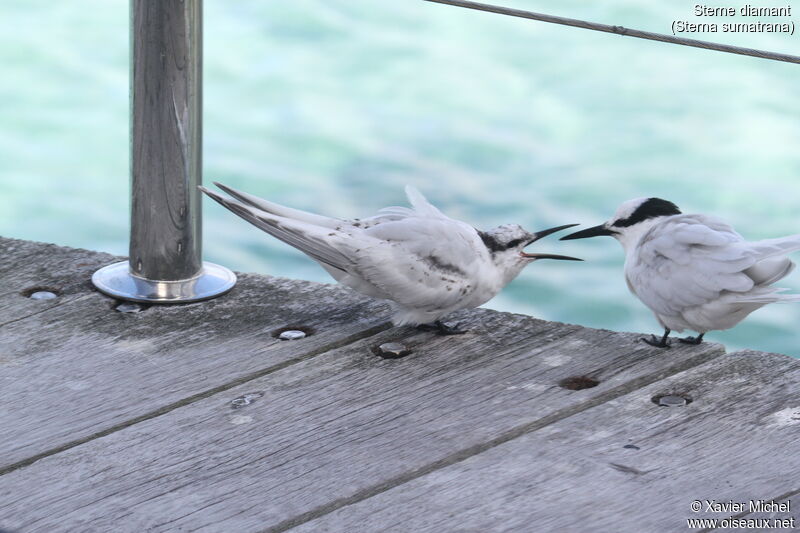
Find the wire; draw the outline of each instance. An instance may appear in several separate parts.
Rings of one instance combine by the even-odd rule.
[[[488,12],[574,27],[663,42],[736,54],[778,61],[800,64],[800,56],[791,55],[691,39],[683,38],[675,36],[630,29],[620,26],[614,26],[543,14],[522,10],[462,0],[425,0],[425,1]]]

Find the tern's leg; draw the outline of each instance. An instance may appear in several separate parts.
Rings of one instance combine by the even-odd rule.
[[[417,326],[417,328],[426,331],[434,331],[440,335],[458,335],[462,334],[467,333],[467,330],[458,329],[458,324],[455,326],[448,326],[439,320],[438,320],[431,324],[421,324]]]
[[[704,333],[700,333],[697,337],[690,337],[682,338],[678,339],[681,343],[693,345],[700,345],[703,339]]]
[[[655,347],[666,348],[670,348],[670,344],[668,341],[668,337],[671,332],[671,330],[665,327],[665,331],[660,340],[655,335],[651,335],[651,339],[645,338],[640,339],[650,345]]]

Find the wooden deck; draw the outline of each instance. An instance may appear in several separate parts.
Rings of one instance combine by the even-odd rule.
[[[118,313],[115,302],[95,291],[88,280],[95,269],[118,259],[106,254],[0,238],[0,529],[12,532],[486,532],[672,532],[710,530],[706,525],[688,525],[687,518],[769,518],[769,526],[756,531],[787,531],[779,520],[797,518],[800,500],[800,361],[785,356],[755,352],[725,353],[721,345],[683,346],[664,351],[636,342],[639,336],[542,321],[530,317],[476,309],[453,318],[472,330],[464,336],[441,337],[407,328],[390,328],[387,306],[335,286],[245,274],[232,292],[216,300],[183,306],[152,306],[138,313]],[[792,501],[786,512],[707,511],[706,499],[722,503],[758,500]],[[400,359],[381,359],[374,348],[390,340],[406,344],[413,353]],[[652,400],[668,393],[692,400],[684,407],[661,407]],[[303,340],[282,341],[275,337],[286,326],[310,332]],[[36,287],[58,291],[56,300],[33,300],[22,295]],[[694,499],[703,503],[699,513],[691,509]]]

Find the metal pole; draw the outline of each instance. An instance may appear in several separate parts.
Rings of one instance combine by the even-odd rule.
[[[235,275],[221,266],[202,262],[201,197],[198,187],[202,182],[202,0],[131,0],[131,125],[131,224],[129,261],[114,264],[97,271],[91,279],[99,290],[118,299],[158,303],[182,303],[212,298],[230,290],[236,282]]]

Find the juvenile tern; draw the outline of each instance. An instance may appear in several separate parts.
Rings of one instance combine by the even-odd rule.
[[[800,234],[787,237],[748,242],[730,226],[717,218],[700,214],[683,214],[674,203],[658,198],[638,198],[623,203],[612,218],[603,224],[564,236],[561,241],[599,236],[612,236],[620,242],[626,254],[624,273],[629,290],[652,310],[664,331],[662,338],[641,339],[653,346],[669,348],[669,332],[688,329],[698,332],[698,336],[679,339],[682,343],[701,344],[705,332],[732,328],[751,313],[769,303],[800,301],[800,295],[788,295],[772,285],[789,274],[796,266],[785,254],[800,249]]]
[[[485,232],[477,230],[468,224],[448,217],[431,204],[413,187],[405,187],[411,207],[386,207],[370,218],[346,220],[318,215],[279,205],[221,184],[214,183],[231,197],[226,197],[200,186],[204,193],[237,215],[278,239],[300,250],[321,265],[336,281],[365,295],[391,301],[395,310],[392,320],[395,325],[415,325],[444,334],[465,333],[460,329],[443,324],[440,318],[456,310],[478,307],[489,300],[518,275],[525,266],[539,259],[581,260],[573,257],[522,251],[526,246],[548,235],[576,225],[570,224],[532,233],[515,224],[503,225]]]

